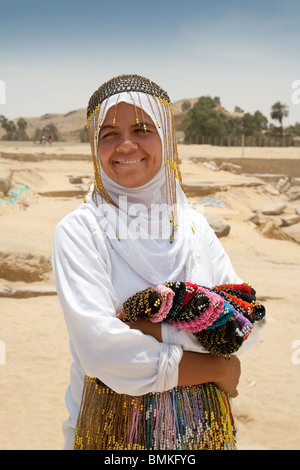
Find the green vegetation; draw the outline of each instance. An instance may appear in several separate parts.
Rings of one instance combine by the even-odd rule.
[[[57,128],[54,124],[47,124],[47,125],[42,128],[43,129],[38,128],[36,129],[33,137],[33,141],[38,142],[36,141],[40,141],[44,136],[47,141],[51,136],[52,141],[60,141],[61,139],[59,132]]]
[[[300,137],[300,123],[298,123],[283,130],[283,119],[288,116],[288,107],[280,102],[276,102],[271,108],[270,117],[274,120],[279,122],[279,127],[269,122],[267,118],[258,110],[253,113],[240,113],[239,117],[234,117],[220,107],[218,99],[213,99],[208,96],[202,96],[188,112],[185,121],[184,136],[185,134],[185,143],[205,143],[221,145],[230,145],[234,142],[240,144],[243,138],[245,145],[266,145],[267,141],[273,145],[285,145],[283,138],[289,145],[293,145],[294,137]]]
[[[278,121],[280,125],[280,134],[282,137],[283,133],[283,129],[282,122],[284,117],[288,117],[288,107],[285,105],[279,102],[277,102],[272,106],[271,111],[271,118],[274,120],[278,120]]]
[[[184,133],[184,142],[197,144],[228,145],[275,146],[300,145],[300,121],[287,127],[283,127],[284,120],[289,114],[288,106],[278,101],[270,108],[270,117],[275,123],[270,122],[258,109],[253,114],[244,112],[237,107],[235,114],[231,114],[222,108],[219,97],[201,96],[193,107],[187,99],[183,104],[182,111],[187,113],[182,129]],[[28,124],[25,119],[20,118],[16,121],[9,120],[4,116],[0,114],[0,124],[6,133],[2,136],[2,140],[15,141],[29,141],[40,142],[61,141],[62,137],[55,125],[51,123],[41,128],[36,128],[33,136],[28,137],[27,130]],[[82,142],[89,142],[88,127],[84,126],[76,136]]]
[[[27,126],[28,124],[26,120],[22,118],[18,119],[16,125],[13,120],[9,120],[4,116],[0,114],[0,121],[1,127],[7,132],[3,137],[2,135],[2,140],[13,141],[28,141],[29,138],[26,132]],[[36,128],[33,138],[32,138],[34,142],[39,141],[44,137],[46,141],[51,137],[52,141],[57,141],[61,140],[60,135],[57,128],[54,124],[48,124],[42,129]]]
[[[6,133],[7,134],[2,137],[2,140],[17,141],[25,141],[29,140],[29,138],[26,132],[27,125],[27,121],[22,118],[18,119],[17,124],[17,126],[13,121],[9,121],[5,116],[1,115],[0,116],[0,120],[1,126],[4,130],[5,128]]]
[[[85,143],[89,142],[89,136],[87,128],[87,126],[83,126],[85,127],[80,131],[79,138],[80,136],[80,142]]]
[[[186,120],[186,126],[184,131],[187,138],[199,135],[214,137],[219,137],[225,135],[227,131],[227,119],[225,115],[216,111],[216,102],[209,96],[200,97],[198,101],[188,112]]]

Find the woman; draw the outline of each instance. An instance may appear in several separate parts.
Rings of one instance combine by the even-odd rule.
[[[73,359],[70,382],[66,395],[66,403],[71,417],[64,423],[65,449],[72,449],[80,407],[85,376],[96,378],[115,394],[130,396],[164,396],[177,388],[212,382],[234,398],[237,394],[237,386],[240,374],[240,362],[235,356],[228,360],[207,354],[189,334],[169,324],[157,324],[140,320],[133,324],[125,323],[118,318],[123,302],[137,291],[169,281],[184,280],[208,286],[229,282],[240,282],[224,250],[203,216],[190,208],[182,190],[171,103],[167,93],[148,79],[135,75],[123,75],[104,83],[91,97],[88,108],[88,127],[94,164],[94,182],[83,203],[59,223],[56,230],[53,257],[53,266],[58,295],[61,303],[70,337],[70,346]]]

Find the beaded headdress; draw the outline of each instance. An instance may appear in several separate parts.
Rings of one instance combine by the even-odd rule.
[[[110,204],[117,206],[107,192],[102,182],[100,165],[98,157],[97,142],[98,144],[98,134],[104,119],[108,100],[111,96],[120,94],[126,92],[131,96],[134,91],[140,99],[140,93],[144,94],[148,97],[149,106],[155,116],[155,124],[157,128],[162,130],[163,138],[163,148],[164,152],[163,159],[165,171],[166,185],[166,195],[169,212],[169,218],[173,225],[173,235],[177,224],[176,205],[177,201],[176,192],[177,180],[182,188],[181,172],[180,172],[172,105],[169,97],[167,93],[155,83],[144,77],[137,75],[121,75],[111,79],[103,84],[94,92],[89,101],[87,111],[87,124],[94,166],[94,178],[93,199],[96,203],[96,195],[100,195],[103,200]],[[139,99],[137,103],[132,97],[132,104],[137,107],[141,108],[143,116],[142,101]],[[146,127],[145,122],[140,123],[138,115],[136,110],[136,123],[144,128]],[[158,110],[158,116],[153,112],[154,104],[156,104],[155,109]],[[116,123],[116,116],[113,120],[113,127]]]

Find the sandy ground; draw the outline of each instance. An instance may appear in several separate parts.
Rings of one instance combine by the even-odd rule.
[[[291,213],[300,205],[300,201],[289,202],[285,194],[273,195],[265,190],[265,182],[256,176],[237,175],[227,171],[212,171],[189,157],[224,158],[241,156],[241,149],[204,146],[179,146],[185,184],[218,185],[219,190],[209,195],[224,204],[215,206],[207,205],[204,210],[229,224],[231,228],[229,235],[220,239],[240,276],[255,286],[259,298],[266,305],[268,321],[261,335],[261,343],[242,356],[242,373],[238,396],[234,401],[234,412],[239,431],[239,449],[269,449],[273,450],[300,449],[300,319],[299,304],[296,297],[299,287],[300,261],[300,245],[292,241],[264,237],[248,219],[252,215],[267,203],[283,201],[286,205],[286,212]],[[0,302],[0,449],[24,450],[61,449],[63,443],[61,425],[66,416],[64,396],[69,379],[70,358],[67,331],[56,295],[41,295],[34,297],[22,298],[1,297]],[[13,170],[12,187],[28,185],[15,204],[7,204],[8,198],[0,205],[0,251],[17,255],[30,253],[35,257],[43,255],[50,259],[54,229],[59,220],[81,202],[82,192],[86,188],[92,173],[88,144],[73,145],[61,143],[43,147],[17,143],[0,143],[0,176],[7,170]],[[259,159],[268,158],[272,167],[272,160],[290,158],[299,163],[300,149],[252,149],[246,149],[243,158]],[[0,283],[12,288],[53,286],[53,278],[50,271],[38,282],[29,283],[22,280],[0,279]],[[82,177],[82,187],[70,182],[71,177]],[[63,159],[67,155],[87,156],[75,161]],[[35,162],[27,156],[38,155]],[[196,202],[201,198],[192,196]]]

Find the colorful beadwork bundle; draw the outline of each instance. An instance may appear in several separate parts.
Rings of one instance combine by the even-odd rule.
[[[216,286],[212,288],[203,287],[189,282],[167,282],[166,284],[160,285],[155,289],[148,288],[135,294],[123,303],[123,310],[128,320],[134,322],[138,319],[146,318],[153,322],[167,322],[173,324],[179,328],[192,332],[203,347],[212,354],[222,356],[228,356],[238,351],[251,332],[255,323],[265,318],[265,309],[263,305],[256,301],[256,291],[246,283],[238,284],[227,284]]]

